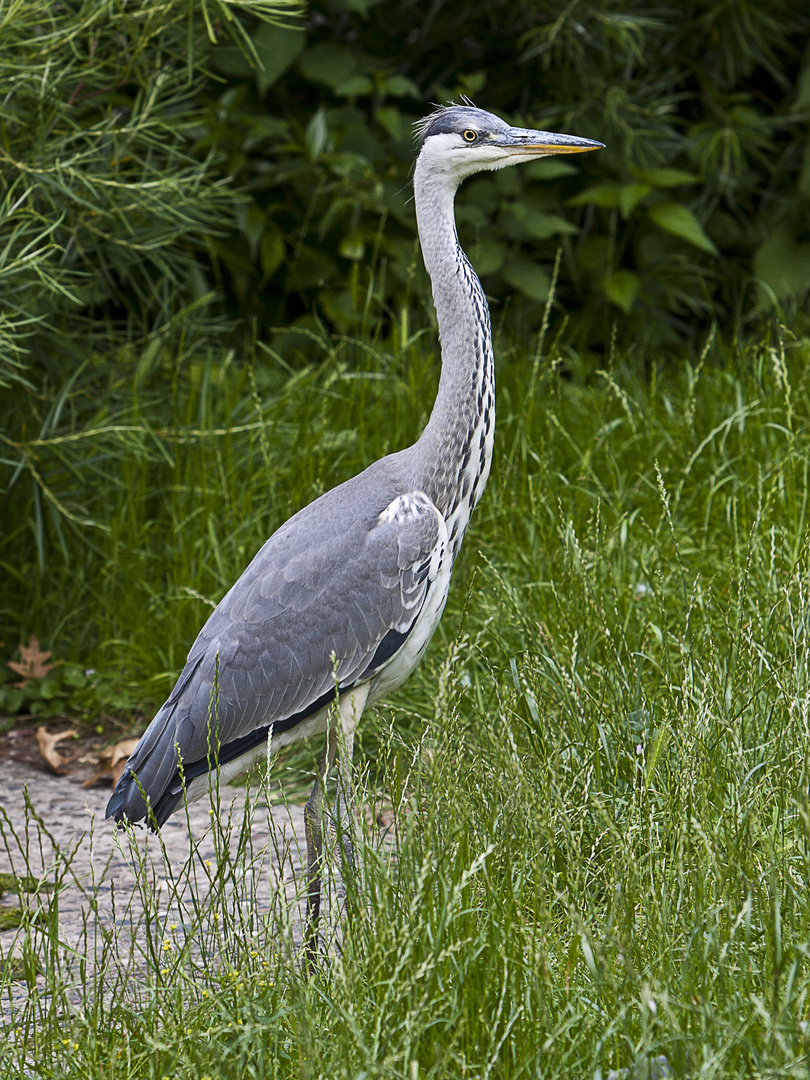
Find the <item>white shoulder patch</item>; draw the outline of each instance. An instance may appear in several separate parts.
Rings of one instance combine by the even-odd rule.
[[[379,515],[378,522],[383,523],[389,522],[398,523],[404,523],[408,521],[414,521],[427,514],[435,514],[440,516],[438,510],[426,494],[420,491],[415,491],[396,497]]]

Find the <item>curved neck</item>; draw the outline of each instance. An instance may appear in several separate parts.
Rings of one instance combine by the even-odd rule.
[[[494,426],[494,372],[489,311],[481,285],[458,242],[453,211],[456,181],[445,173],[437,173],[423,165],[421,157],[416,162],[414,181],[417,222],[424,261],[431,280],[441,345],[442,369],[438,392],[429,421],[418,443],[421,470],[420,483],[446,518],[449,530],[455,527],[458,547],[473,507],[482,493],[489,472]]]

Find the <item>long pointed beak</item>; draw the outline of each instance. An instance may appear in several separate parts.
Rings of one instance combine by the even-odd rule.
[[[546,154],[579,153],[604,148],[605,144],[597,141],[564,134],[516,128],[512,128],[493,139],[494,144],[517,154],[528,154],[537,155]]]

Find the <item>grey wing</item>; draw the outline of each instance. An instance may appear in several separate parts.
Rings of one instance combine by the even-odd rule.
[[[141,788],[154,808],[177,777],[179,752],[186,780],[211,768],[212,742],[218,745],[220,762],[266,740],[271,728],[288,729],[324,705],[335,693],[365,679],[390,658],[414,624],[447,549],[447,531],[441,514],[428,497],[419,491],[396,496],[377,513],[373,500],[369,513],[359,515],[357,506],[335,498],[338,488],[301,511],[270,538],[211,615],[191,649],[175,688],[141,739],[108,805],[106,816],[137,821],[147,815]],[[176,799],[157,823],[174,809]]]

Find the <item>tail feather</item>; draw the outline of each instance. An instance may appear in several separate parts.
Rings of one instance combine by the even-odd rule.
[[[159,711],[131,755],[107,805],[105,816],[119,823],[126,821],[135,823],[147,819],[149,825],[154,828],[162,824],[178,804],[173,798],[170,810],[158,818],[154,809],[159,805],[166,806],[166,795],[178,768],[178,749],[176,741],[175,705],[167,703]]]

